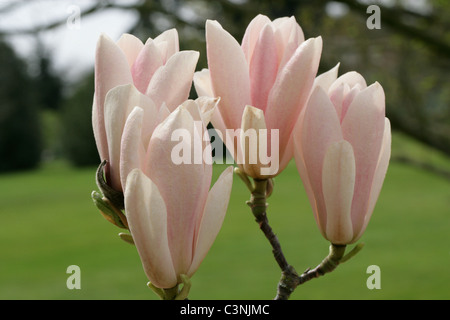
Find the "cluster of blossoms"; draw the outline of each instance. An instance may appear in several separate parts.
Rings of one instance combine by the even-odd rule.
[[[387,170],[390,154],[390,126],[386,114],[383,88],[377,83],[368,86],[360,74],[351,71],[338,77],[338,66],[317,77],[322,48],[322,37],[306,39],[294,17],[272,20],[260,14],[251,21],[240,44],[216,21],[206,21],[206,34],[208,69],[195,72],[199,52],[179,50],[177,31],[173,29],[143,43],[133,35],[125,34],[116,43],[103,34],[98,41],[95,68],[95,92],[92,117],[95,139],[103,165],[99,168],[104,179],[99,185],[103,193],[102,214],[116,216],[116,224],[129,230],[142,262],[144,270],[153,287],[167,289],[175,287],[194,274],[219,232],[228,206],[233,180],[232,166],[226,169],[211,189],[212,161],[173,163],[173,151],[181,143],[173,138],[173,132],[182,128],[192,136],[204,136],[210,121],[218,133],[236,129],[235,139],[223,140],[242,173],[254,179],[267,180],[279,175],[294,158],[321,233],[331,244],[342,245],[353,243],[361,237],[371,216]],[[259,158],[250,162],[250,142],[245,137],[245,131],[256,130],[260,154],[271,155],[271,164]],[[207,138],[198,144],[182,139],[183,150],[198,149],[209,158],[211,145]],[[199,97],[195,100],[187,99],[193,83]],[[111,192],[121,195],[123,200],[112,201]]]

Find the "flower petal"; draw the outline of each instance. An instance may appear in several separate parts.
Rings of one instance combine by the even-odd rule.
[[[265,111],[267,106],[268,97],[277,76],[278,68],[278,57],[273,28],[272,28],[271,24],[266,24],[261,31],[260,36],[256,44],[252,58],[249,63],[251,90],[251,98],[253,106]]]
[[[135,107],[129,115],[125,124],[122,136],[120,154],[120,178],[122,187],[126,186],[126,180],[129,173],[136,168],[142,168],[145,157],[145,150],[142,141],[142,126],[144,119],[144,110],[139,107]]]
[[[374,84],[359,92],[352,101],[342,122],[342,130],[345,140],[349,141],[353,147],[356,164],[356,176],[354,200],[352,206],[352,217],[354,230],[361,230],[368,207],[369,196],[371,187],[379,157],[383,137],[385,121],[385,101],[383,88],[377,83]]]
[[[361,237],[369,222],[374,209],[383,184],[386,174],[388,168],[391,151],[391,127],[388,118],[385,118],[385,123],[383,139],[380,155],[375,172],[370,192],[369,203],[368,207],[361,230],[354,230],[357,232],[353,241],[357,240]]]
[[[199,97],[202,96],[214,97],[211,81],[209,69],[204,68],[200,71],[194,73],[193,82],[194,80],[194,86]]]
[[[289,17],[279,18],[273,21],[273,26],[274,24],[276,29],[275,33],[279,62],[279,69],[282,69],[285,65],[291,58],[297,49],[305,40],[303,32],[300,26],[296,21],[294,16]]]
[[[110,171],[109,176],[111,180],[112,187],[117,190],[122,190],[125,181],[120,173],[120,164],[122,136],[127,118],[135,106],[139,106],[144,112],[142,135],[142,139],[143,143],[148,142],[150,136],[157,123],[157,110],[151,99],[141,93],[131,84],[116,86],[108,92],[105,102],[105,120],[106,132],[109,149],[109,154],[108,158]]]
[[[250,88],[250,82],[248,65],[243,52],[238,42],[215,21],[208,20],[206,23],[206,34],[208,62],[214,95],[221,98],[219,105],[220,114],[227,128],[236,129],[240,127],[243,111],[246,105],[251,105]]]
[[[340,64],[339,62],[336,66],[329,70],[321,74],[315,78],[314,85],[313,87],[319,86],[323,88],[325,92],[329,93],[329,89],[333,83],[337,79],[338,71]]]
[[[156,185],[138,169],[134,169],[130,174],[127,180],[125,196],[125,208],[130,231],[141,259],[144,270],[151,283],[157,287],[162,288],[173,288],[177,283],[177,276],[175,272],[170,253],[167,232],[167,218],[166,207]]]
[[[102,160],[106,159],[108,155],[108,146],[106,140],[106,136],[104,120],[104,103],[106,95],[109,90],[119,85],[131,83],[133,82],[127,59],[124,53],[117,44],[112,41],[107,35],[103,34],[102,33],[97,43],[95,63],[95,110],[98,114],[92,119],[98,122],[93,126],[96,131],[95,136],[101,141],[97,143],[101,148],[99,152]]]
[[[351,90],[354,86],[358,84],[362,87],[360,88],[363,89],[367,87],[366,81],[362,75],[354,71],[351,71],[344,74],[337,78],[335,82],[330,86],[329,91],[330,92],[334,90],[334,89],[342,84],[347,84]]]
[[[203,96],[208,97],[214,97],[214,94],[211,82],[210,74],[209,69],[202,69],[201,71],[194,74],[194,85],[198,96],[201,97]],[[211,115],[210,121],[215,129],[221,134],[225,133],[226,127],[224,123],[221,115],[218,106],[216,106],[213,111]],[[218,96],[217,99],[221,99]]]
[[[334,107],[327,95],[321,87],[316,87],[311,96],[305,111],[298,134],[300,135],[302,152],[305,169],[313,192],[315,197],[315,204],[311,204],[313,208],[317,208],[318,225],[323,227],[326,226],[326,210],[323,197],[322,188],[322,176],[323,160],[330,145],[335,142],[343,140],[342,133],[339,120]]]
[[[291,59],[279,73],[276,81],[269,96],[267,109],[265,113],[266,123],[268,129],[279,129],[280,148],[280,158],[282,156],[290,138],[293,128],[309,96],[318,67],[321,53],[322,43],[322,39],[320,38],[310,39],[303,43],[297,50]]]
[[[131,70],[133,78],[134,83],[136,87],[140,92],[145,93],[150,82],[156,70],[162,66],[164,62],[161,56],[161,52],[153,41],[147,41],[145,45],[136,58]]]
[[[324,158],[322,173],[322,185],[327,217],[326,232],[327,239],[334,244],[346,244],[350,243],[353,237],[353,232],[351,214],[352,201],[354,192],[355,178],[355,161],[352,146],[347,141],[344,140],[333,143],[328,149]]]
[[[118,86],[110,90],[106,96],[105,103],[105,116],[104,114],[105,127],[108,144],[109,178],[109,182],[115,190],[122,191],[122,185],[120,179],[120,155],[122,134],[126,119],[134,106],[137,99],[132,99],[137,96],[131,92],[135,90],[132,84]]]
[[[267,16],[259,14],[254,18],[253,18],[247,27],[242,40],[242,49],[247,61],[251,61],[254,50],[257,42],[260,36],[261,31],[267,24],[271,24],[271,20]]]
[[[197,269],[212,245],[222,225],[227,209],[231,193],[233,178],[233,168],[231,165],[221,174],[217,181],[211,189],[208,194],[203,214],[200,221],[195,241],[194,242],[194,256],[188,272],[188,276],[191,276]]]
[[[136,36],[129,34],[123,34],[116,43],[126,56],[129,67],[130,68],[131,68],[143,47],[144,47],[144,45],[141,40],[136,37]]]
[[[279,155],[279,163],[278,174],[282,172],[287,166],[293,158],[294,156],[294,138],[293,134],[292,134],[285,147],[283,153]],[[271,131],[268,131],[269,135],[271,135]],[[278,145],[278,149],[279,151],[279,147]],[[293,131],[294,133],[294,128]],[[280,139],[275,139],[278,140]]]
[[[154,102],[159,107],[164,101],[171,112],[172,111],[188,98],[190,91],[197,62],[199,57],[199,53],[195,51],[180,51],[170,57],[166,64],[157,70],[150,81],[146,94],[151,97]]]
[[[92,122],[93,132],[94,138],[99,155],[101,159],[105,159],[107,157],[108,153],[108,149],[107,142],[106,133],[104,129],[104,120],[103,118],[100,122],[99,118],[99,114],[98,107],[96,102],[95,93],[93,98],[92,113]],[[101,130],[100,126],[103,125],[102,129]],[[103,130],[103,132],[100,131]]]
[[[279,158],[278,141],[276,133],[268,132],[266,125],[263,111],[257,108],[250,106],[246,106],[243,113],[240,138],[240,150],[242,150],[242,158],[243,162],[242,167],[245,173],[252,178],[261,179],[266,179],[271,176],[276,176],[279,171]],[[275,134],[273,141],[272,140],[272,134]]]
[[[325,229],[325,225],[321,223],[326,223],[326,217],[320,219],[318,214],[316,197],[313,190],[306,167],[304,160],[303,150],[302,143],[302,136],[301,123],[303,120],[304,113],[303,111],[299,118],[299,121],[294,130],[293,138],[294,142],[294,157],[297,169],[299,173],[303,185],[309,201],[317,224],[320,231],[322,235],[326,238]]]
[[[166,54],[162,55],[164,63],[166,63],[169,58],[176,53],[179,52],[179,39],[177,30],[174,28],[167,30],[162,33],[155,38],[154,41],[157,44],[166,43],[165,47],[166,47],[165,53]]]
[[[146,157],[145,172],[157,186],[167,206],[169,243],[173,261],[177,274],[185,274],[189,269],[193,255],[193,241],[197,218],[203,211],[211,181],[212,169],[211,164],[199,163],[193,163],[192,159],[196,160],[195,150],[202,150],[201,130],[189,112],[184,106],[180,106],[165,119],[154,131],[150,141]],[[187,163],[183,163],[185,154],[187,152]],[[184,157],[179,157],[182,152]]]
[[[194,101],[197,105],[201,114],[201,118],[205,127],[209,124],[214,113],[220,100],[219,98],[212,98],[205,96],[201,96]]]
[[[240,139],[240,150],[242,151],[242,155],[237,158],[242,159],[242,167],[245,173],[249,176],[255,178],[260,177],[260,167],[261,165],[259,157],[259,129],[265,130],[266,128],[263,110],[250,106],[246,106],[243,113],[242,119]]]

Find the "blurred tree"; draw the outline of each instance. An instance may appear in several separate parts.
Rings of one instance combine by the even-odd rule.
[[[34,59],[30,60],[31,68],[31,73],[33,80],[32,84],[35,94],[35,102],[40,108],[40,114],[42,126],[42,140],[43,144],[42,159],[43,162],[49,162],[62,157],[62,142],[60,138],[60,121],[62,104],[64,100],[63,93],[66,85],[63,80],[63,75],[59,73],[54,69],[51,52],[44,45],[39,36],[35,36],[36,46]]]
[[[37,54],[36,58],[37,62],[37,73],[34,78],[34,85],[36,89],[36,102],[40,105],[42,109],[57,110],[60,108],[63,98],[63,91],[64,85],[60,75],[55,72],[52,67],[51,57],[44,47],[42,43],[38,41],[37,48]]]
[[[94,76],[90,75],[80,83],[68,97],[62,107],[61,124],[61,130],[60,135],[62,143],[63,152],[72,165],[79,166],[98,165],[100,161],[93,134],[92,123],[92,106],[94,91]]]
[[[39,107],[35,102],[32,80],[26,71],[26,64],[16,56],[15,52],[5,43],[0,41],[0,149],[0,172],[12,171],[33,168],[37,166],[40,160],[42,143],[41,138],[41,131],[39,113]]]

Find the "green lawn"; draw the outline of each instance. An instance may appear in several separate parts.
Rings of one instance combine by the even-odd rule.
[[[50,165],[36,171],[0,176],[0,299],[157,299],[156,295],[146,287],[147,281],[135,248],[119,239],[117,235],[121,230],[104,220],[92,203],[89,193],[96,188],[94,180],[95,168],[74,169],[64,165]],[[291,299],[450,299],[450,234],[450,182],[442,177],[408,166],[392,162],[370,224],[361,240],[365,245],[364,249],[350,261],[341,265],[332,273],[298,287]],[[235,176],[231,200],[222,230],[206,258],[192,279],[191,299],[273,299],[280,274],[267,241],[260,232],[245,202],[250,197],[243,183]],[[328,244],[320,235],[293,161],[288,168],[276,179],[275,191],[269,201],[269,220],[281,243],[288,261],[300,272],[319,263],[328,252]],[[71,265],[78,265],[81,269],[81,290],[68,290],[66,268]],[[368,290],[366,268],[374,264],[381,268],[381,289]],[[402,137],[394,137],[394,151],[410,143]],[[415,155],[428,153],[418,145],[408,148]],[[438,163],[450,168],[449,161],[440,159]],[[216,166],[215,177],[226,167]]]

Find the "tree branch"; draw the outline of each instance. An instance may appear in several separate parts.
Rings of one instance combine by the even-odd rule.
[[[410,16],[412,16],[412,12],[389,8],[379,5],[381,9],[381,22],[387,25],[397,32],[422,42],[437,54],[446,57],[450,56],[450,45],[442,40],[441,37],[436,36],[424,31],[424,30],[414,26],[406,24],[402,22],[401,15],[405,13]],[[352,0],[336,0],[339,2],[343,3],[356,12],[362,15],[367,16],[366,10],[368,5]]]
[[[64,18],[45,25],[38,26],[30,29],[24,29],[0,30],[0,36],[19,35],[34,35],[44,31],[47,31],[59,27],[67,22],[67,17]],[[80,12],[80,16],[86,16],[99,11],[112,8],[119,9],[129,10],[133,9],[137,9],[137,5],[121,5],[112,3],[108,3],[104,4],[103,2],[100,2]]]

